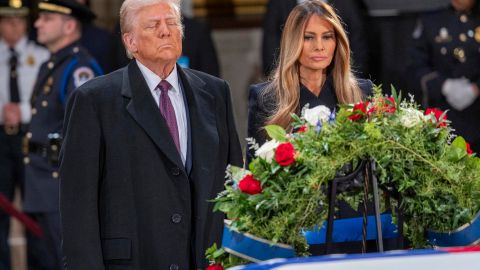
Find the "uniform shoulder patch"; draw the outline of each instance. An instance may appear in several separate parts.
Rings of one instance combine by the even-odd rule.
[[[78,68],[74,70],[73,74],[74,82],[74,86],[77,87],[81,86],[82,85],[86,82],[94,78],[95,76],[94,72],[91,68],[86,66],[81,66],[83,67],[78,67]]]

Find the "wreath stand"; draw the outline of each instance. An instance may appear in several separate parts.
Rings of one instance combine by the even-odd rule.
[[[376,235],[376,246],[378,252],[384,252],[384,244],[382,232],[382,227],[380,215],[380,205],[379,186],[377,178],[375,174],[375,162],[370,160],[362,159],[360,163],[354,171],[348,175],[334,178],[329,184],[328,189],[328,200],[329,204],[326,233],[325,252],[327,254],[332,254],[333,238],[333,234],[335,207],[335,203],[337,199],[338,189],[339,184],[351,182],[363,172],[363,189],[364,193],[363,204],[362,239],[362,253],[367,253],[367,237],[368,215],[367,207],[368,199],[368,193],[372,194],[373,198]],[[403,220],[401,212],[398,207],[396,209],[397,217],[399,241],[402,248],[403,248]],[[390,196],[396,194],[391,194],[391,192],[387,191],[387,207],[391,209],[390,204]],[[400,202],[399,196],[396,196],[399,201]]]

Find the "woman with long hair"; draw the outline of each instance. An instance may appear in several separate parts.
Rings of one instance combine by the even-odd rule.
[[[263,127],[269,124],[276,124],[290,130],[291,113],[298,113],[308,103],[310,107],[325,105],[332,110],[339,104],[349,104],[361,101],[365,95],[371,92],[372,83],[368,80],[357,79],[351,70],[350,48],[347,36],[340,19],[331,6],[320,0],[307,0],[295,7],[289,15],[283,31],[277,68],[272,72],[271,79],[267,82],[250,86],[249,103],[248,136],[254,138],[260,145],[267,139]],[[252,158],[251,151],[248,155],[248,159]]]
[[[249,100],[249,112],[248,135],[256,140],[260,144],[265,143],[266,135],[263,126],[270,124],[277,124],[291,131],[291,113],[299,114],[301,109],[307,104],[311,107],[322,105],[326,106],[333,110],[340,104],[351,104],[359,102],[371,93],[372,81],[356,78],[351,69],[350,49],[347,37],[341,21],[332,7],[321,0],[306,0],[294,8],[287,19],[283,32],[277,68],[273,71],[271,79],[267,82],[251,86]],[[361,241],[334,243],[332,247],[334,253],[355,253],[363,251]],[[336,218],[344,218],[359,217],[363,214],[351,208],[346,202],[339,200],[337,204]],[[386,250],[395,249],[401,247],[401,242],[396,239],[388,239],[383,242]],[[323,254],[325,245],[310,245],[310,252],[315,255]],[[374,243],[368,243],[367,251],[373,251]],[[253,158],[253,151],[248,151],[247,156],[248,161]]]

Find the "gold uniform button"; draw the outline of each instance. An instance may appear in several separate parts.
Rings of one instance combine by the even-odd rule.
[[[57,151],[58,150],[58,146],[56,145],[51,145],[51,150],[53,151]]]
[[[48,102],[44,100],[44,101],[41,102],[42,107],[47,107],[48,106]]]
[[[45,83],[49,86],[51,86],[53,83],[53,77],[49,77],[47,80],[47,83]]]
[[[30,161],[29,157],[24,157],[23,161],[25,165],[29,164],[30,162]]]
[[[52,174],[52,177],[56,179],[57,178],[59,177],[59,173],[56,171],[55,170]]]
[[[460,41],[465,42],[467,41],[467,35],[465,33],[461,33],[459,36]]]
[[[464,14],[463,13],[460,17],[460,21],[464,23],[466,23],[468,21],[468,17]]]
[[[45,85],[43,91],[45,95],[46,93],[46,95],[50,93],[51,87],[49,85]]]
[[[32,112],[31,110],[32,115],[35,115],[37,113],[37,109],[36,108],[32,108]]]
[[[31,139],[33,134],[31,132],[27,132],[26,135],[27,138],[30,139]]]
[[[54,63],[52,62],[48,62],[47,66],[49,69],[53,69],[54,65]]]
[[[444,47],[443,46],[440,50],[440,51],[442,55],[446,55],[447,53],[447,49]]]
[[[74,47],[73,50],[74,53],[78,53],[79,52],[79,48],[78,47]]]

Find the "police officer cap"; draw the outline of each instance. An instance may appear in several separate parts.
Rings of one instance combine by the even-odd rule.
[[[38,8],[40,12],[44,11],[58,13],[74,17],[80,21],[85,22],[89,22],[96,17],[94,13],[86,6],[81,4],[74,0],[43,0],[38,3]]]
[[[29,12],[28,3],[27,1],[23,0],[0,0],[0,16],[27,16]]]

